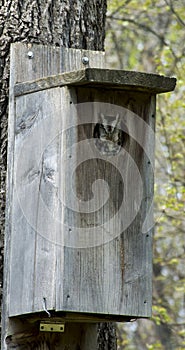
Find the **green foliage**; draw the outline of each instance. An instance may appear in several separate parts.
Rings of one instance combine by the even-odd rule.
[[[185,245],[184,241],[185,233],[185,98],[185,5],[184,1],[160,0],[125,0],[121,1],[111,0],[108,3],[106,49],[108,58],[107,63],[115,68],[128,69],[163,74],[169,76],[175,76],[177,80],[177,85],[174,93],[170,93],[159,95],[157,100],[156,151],[155,200],[155,224],[154,247],[153,308],[153,315],[151,320],[145,321],[137,321],[134,329],[124,326],[122,330],[123,338],[119,330],[119,344],[118,349],[133,350],[161,349],[168,350],[178,350],[185,349]]]
[[[161,343],[159,342],[155,342],[155,343],[151,345],[147,345],[147,349],[152,350],[158,350],[156,349],[163,350],[164,349]]]
[[[154,305],[153,308],[153,313],[152,320],[158,325],[160,325],[162,323],[170,323],[172,321],[171,318],[168,313],[166,308],[163,307],[158,305]]]

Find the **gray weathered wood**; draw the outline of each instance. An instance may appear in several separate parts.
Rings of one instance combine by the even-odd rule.
[[[104,52],[67,48],[62,48],[42,45],[28,44],[19,43],[15,43],[11,45],[11,53],[12,57],[16,57],[13,64],[15,77],[15,84],[24,82],[29,81],[37,80],[46,77],[60,74],[64,72],[67,72],[84,69],[84,65],[82,61],[82,57],[86,56],[89,58],[89,62],[88,67],[97,68],[105,68],[105,54]],[[29,59],[28,54],[29,51],[33,52],[33,59]]]
[[[104,52],[68,49],[47,46],[17,43],[11,46],[10,89],[9,102],[9,132],[8,157],[7,193],[5,259],[4,278],[3,327],[2,349],[9,349],[4,340],[9,333],[13,335],[16,331],[20,319],[14,318],[12,322],[8,317],[12,314],[29,313],[37,308],[43,309],[43,297],[46,298],[47,308],[53,308],[55,305],[55,287],[52,283],[55,273],[57,256],[62,259],[61,255],[57,251],[57,246],[37,234],[35,227],[31,227],[24,214],[24,208],[21,207],[17,197],[17,192],[15,186],[15,176],[17,175],[14,166],[17,161],[16,156],[20,155],[26,160],[26,153],[29,147],[25,141],[26,148],[20,152],[21,144],[29,134],[44,116],[41,109],[41,104],[26,108],[26,99],[19,109],[19,98],[15,102],[14,88],[15,84],[21,82],[29,80],[37,79],[54,74],[60,74],[65,71],[76,70],[83,69],[82,57],[88,54],[90,67],[104,67]],[[27,174],[23,173],[23,169],[18,169],[18,175],[24,175],[17,184],[21,187],[21,180],[27,190],[30,183],[35,181],[39,175],[35,170],[35,166],[30,157],[30,172]],[[46,178],[41,176],[40,189],[44,192],[45,178],[49,183],[51,174],[47,173],[47,163],[48,159],[52,159],[52,146],[43,156],[43,161],[46,165],[45,172]],[[34,202],[34,197],[29,193],[24,203],[31,202],[35,206],[39,201]],[[34,54],[34,59],[29,59],[27,54],[31,49]],[[48,195],[48,202],[53,199],[54,189]],[[48,100],[51,101],[49,97],[54,92],[59,90],[56,89],[52,91],[48,91]],[[51,242],[55,235],[54,231],[50,230]],[[32,153],[32,144],[30,149],[33,162],[35,153]],[[20,332],[24,328],[22,323],[17,331]],[[42,214],[42,208],[37,207],[39,214]],[[14,306],[17,300],[19,307]],[[28,346],[25,339],[24,346]],[[50,109],[51,105],[46,105]],[[42,145],[42,139],[39,144]],[[25,209],[29,207],[28,203]],[[43,221],[46,227],[47,223]],[[35,148],[35,152],[39,150]]]
[[[176,82],[176,79],[158,75],[156,74],[150,74],[138,72],[118,70],[87,68],[82,70],[53,76],[47,77],[30,82],[19,83],[15,85],[15,95],[17,96],[50,88],[59,86],[70,85],[87,85],[96,86],[100,87],[113,89],[117,88],[126,90],[133,89],[136,91],[150,92],[155,93],[162,93],[174,90]]]
[[[14,180],[15,192],[12,211],[12,233],[11,260],[18,263],[11,264],[10,270],[10,295],[15,297],[11,298],[10,307],[10,316],[18,308],[21,313],[29,312],[43,308],[43,299],[47,298],[47,307],[51,309],[55,307],[55,289],[56,247],[53,243],[55,235],[55,230],[51,221],[47,221],[47,207],[42,206],[42,199],[43,193],[47,192],[45,200],[46,205],[56,207],[56,190],[52,182],[55,170],[52,166],[56,156],[53,152],[53,147],[48,144],[51,135],[55,135],[55,122],[59,127],[58,119],[53,121],[50,117],[53,113],[59,118],[61,109],[60,102],[60,93],[59,89],[47,90],[45,97],[40,93],[34,95],[16,99],[16,122],[15,131],[16,133],[14,154],[15,158],[14,165]],[[47,240],[43,239],[42,234],[46,229],[48,233]],[[53,99],[59,102],[54,106],[52,103]],[[30,300],[32,300],[32,305],[30,310]],[[42,232],[39,231],[42,224]],[[17,251],[17,246],[21,247]],[[43,133],[41,138],[41,135],[41,129]],[[30,220],[30,211],[32,215]]]
[[[146,212],[146,207],[150,203],[153,193],[153,179],[151,166],[149,166],[147,156],[141,155],[142,151],[134,139],[130,139],[126,146],[131,158],[130,159],[125,155],[122,161],[121,173],[125,174],[125,183],[123,184],[115,167],[104,160],[95,159],[82,164],[76,173],[76,187],[77,195],[82,201],[92,197],[92,184],[98,177],[108,182],[110,194],[109,201],[99,210],[92,213],[75,214],[69,210],[64,211],[65,220],[74,231],[74,239],[72,243],[78,245],[80,240],[83,248],[85,244],[85,235],[79,238],[76,227],[87,229],[94,225],[94,237],[98,228],[105,222],[109,222],[106,233],[100,230],[100,234],[104,235],[104,244],[99,244],[95,247],[90,247],[85,249],[78,249],[71,248],[65,249],[64,260],[64,271],[63,300],[58,300],[57,310],[64,309],[74,311],[78,309],[85,312],[101,313],[134,317],[146,317],[151,315],[151,298],[152,292],[151,288],[152,264],[152,231],[142,234],[142,225]],[[87,109],[89,114],[85,113],[84,104],[79,107],[79,118],[85,115],[87,124],[90,120],[96,122],[105,101],[110,102],[114,101],[115,105],[123,106],[128,105],[128,101],[134,101],[130,108],[154,129],[155,96],[145,95],[141,93],[128,92],[123,95],[120,91],[110,92],[78,87],[77,92],[78,102],[88,102],[93,96],[93,100],[101,102],[98,111],[98,105],[94,115],[94,110]],[[143,198],[141,207],[136,218],[124,232],[116,237],[112,234],[121,229],[121,222],[126,214],[130,215],[131,207],[128,208],[128,212],[122,213],[117,222],[112,225],[110,219],[118,211],[122,198],[123,187],[125,186],[125,197],[138,193],[139,189],[133,174],[128,170],[132,168],[132,159],[135,161],[143,181]],[[137,123],[131,123],[127,125],[130,133],[137,141],[143,139],[143,149],[154,147],[153,138],[155,134],[150,134],[150,144],[146,144],[149,140],[145,128],[141,129]],[[72,134],[71,144],[76,144],[85,139],[91,139],[93,132],[93,126],[82,124],[78,126],[78,133]],[[69,185],[70,168],[64,172],[64,185],[67,189]],[[71,157],[81,158],[80,150],[75,150]],[[108,110],[114,115],[119,108],[115,106]],[[93,245],[93,241],[88,236],[86,245]],[[149,161],[153,162],[153,150]],[[116,183],[122,183],[117,191]],[[106,239],[107,231],[111,236]],[[69,195],[72,203],[72,195],[69,191]]]
[[[83,140],[92,142],[93,129],[105,103],[114,100],[115,107],[106,104],[106,111],[115,114],[117,109],[123,114],[122,108],[133,101],[129,108],[144,121],[152,126],[153,117],[155,110],[154,98],[147,94],[128,92],[123,95],[121,91],[110,92],[87,88],[69,89],[64,87],[51,89],[22,96],[16,98],[16,131],[14,155],[14,182],[15,190],[12,213],[12,228],[11,261],[15,262],[10,267],[10,316],[44,311],[43,300],[46,300],[48,310],[91,313],[100,314],[128,317],[146,317],[151,315],[151,232],[143,235],[142,226],[145,215],[147,201],[151,200],[153,193],[153,176],[147,158],[135,140],[142,142],[142,147],[146,150],[154,145],[150,134],[150,145],[145,129],[140,127],[137,122],[131,122],[132,113],[126,122],[130,136],[126,152],[115,161],[119,163],[118,170],[116,163],[110,164],[108,158],[98,159],[97,149],[91,145],[91,151],[87,156],[95,159],[86,159],[84,153],[86,149],[77,148]],[[105,180],[109,187],[109,198],[106,204],[102,206],[101,192],[98,199],[100,208],[91,213],[78,212],[84,200],[89,201],[91,197],[92,185],[98,179]],[[132,208],[135,198],[142,190],[144,193],[140,210]],[[143,181],[141,190],[134,176],[133,159],[136,164]],[[133,214],[134,209],[138,215],[127,229],[122,229],[123,221]],[[110,219],[118,213],[123,200],[127,201],[130,196],[131,204],[118,214],[117,220]],[[74,192],[81,201],[75,203]],[[91,97],[100,103],[94,106]],[[94,191],[99,193],[100,188],[94,185]],[[72,166],[75,161],[80,164],[77,168]],[[112,293],[112,286],[115,286],[115,293]],[[74,108],[76,101],[81,104]],[[107,222],[105,228],[101,225]],[[96,236],[99,231],[100,239]]]

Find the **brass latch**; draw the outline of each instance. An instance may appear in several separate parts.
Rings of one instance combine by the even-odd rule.
[[[53,323],[42,321],[44,322],[40,322],[40,331],[45,332],[64,332],[65,328],[65,324],[64,323],[54,322]]]

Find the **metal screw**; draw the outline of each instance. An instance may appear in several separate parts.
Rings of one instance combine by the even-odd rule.
[[[29,59],[33,59],[34,55],[32,51],[28,51],[27,55]]]
[[[87,56],[83,56],[85,57],[82,57],[82,62],[85,66],[86,65],[89,63],[89,58]]]

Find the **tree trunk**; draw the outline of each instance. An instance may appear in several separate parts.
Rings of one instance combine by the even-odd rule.
[[[5,185],[6,173],[7,151],[7,128],[8,100],[10,44],[14,42],[35,43],[49,45],[60,46],[92,50],[103,50],[104,46],[106,6],[106,0],[65,0],[61,1],[57,0],[1,0],[0,3],[0,52],[0,77],[1,81],[0,90],[0,103],[1,131],[0,142],[1,140],[0,159],[1,180],[0,201],[1,205],[0,224],[1,229],[0,246],[0,258],[3,262],[3,238],[5,223]],[[116,338],[114,325],[110,324],[100,324],[97,328],[96,334],[97,344],[97,348],[102,350],[107,349],[111,350],[116,349]],[[37,344],[32,343],[31,345],[18,348],[33,349],[54,349],[53,337],[46,340],[37,338]],[[1,295],[2,297],[3,268],[2,262],[0,265],[0,281]],[[75,349],[84,349],[85,347],[77,342]],[[82,333],[86,332],[87,328],[81,325]],[[67,343],[65,349],[69,349]]]

